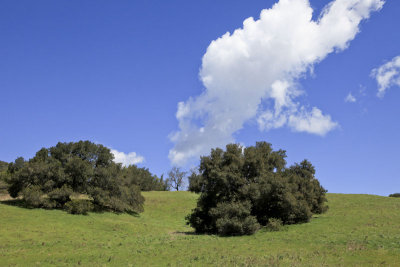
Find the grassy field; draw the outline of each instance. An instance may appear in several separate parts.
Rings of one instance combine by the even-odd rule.
[[[310,223],[287,226],[282,232],[269,232],[262,230],[253,236],[235,237],[220,237],[209,235],[194,235],[192,229],[185,225],[184,217],[194,207],[197,195],[187,192],[148,192],[143,194],[146,199],[145,212],[136,217],[126,214],[92,213],[87,216],[68,214],[62,211],[37,209],[31,210],[0,203],[0,266],[44,266],[48,265],[67,266],[200,266],[208,265],[227,266],[400,266],[400,198],[393,198],[365,195],[328,194],[330,210],[326,214],[314,217]]]

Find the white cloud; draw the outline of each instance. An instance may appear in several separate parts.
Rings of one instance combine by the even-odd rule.
[[[315,107],[313,107],[309,112],[305,107],[293,104],[290,108],[283,112],[279,113],[268,110],[258,116],[257,122],[258,122],[260,130],[268,130],[282,127],[286,125],[291,128],[295,132],[305,132],[322,136],[326,135],[330,131],[338,127],[338,123],[332,121],[330,115],[323,115],[321,110]]]
[[[114,162],[118,163],[122,163],[123,166],[127,166],[144,162],[144,157],[139,155],[138,156],[136,152],[131,152],[127,154],[123,152],[120,152],[114,149],[111,149],[111,152],[114,156]]]
[[[329,54],[346,48],[359,31],[359,24],[362,19],[368,18],[371,12],[379,9],[384,5],[384,0],[337,0],[330,3],[323,11],[317,21],[312,20],[312,9],[308,0],[281,0],[271,8],[262,10],[260,17],[257,21],[251,17],[245,20],[242,28],[235,30],[232,34],[228,32],[218,39],[211,42],[202,60],[200,78],[205,88],[201,95],[179,103],[176,115],[179,122],[179,131],[169,136],[176,145],[170,151],[169,157],[173,164],[182,165],[190,158],[209,153],[210,148],[223,145],[234,141],[233,134],[242,128],[245,122],[256,118],[261,130],[266,130],[287,126],[293,130],[323,135],[335,128],[337,124],[315,107],[308,111],[294,100],[303,92],[296,88],[297,80],[302,77]]]
[[[315,134],[323,136],[324,135],[331,130],[337,127],[339,125],[335,122],[332,122],[330,115],[323,115],[321,110],[315,107],[309,112],[303,108],[296,114],[292,114],[289,116],[288,123],[293,130],[297,132],[306,132]]]
[[[377,96],[379,97],[383,97],[387,89],[393,86],[400,86],[400,56],[397,56],[390,61],[377,68],[372,70],[371,75],[372,77],[376,79],[378,86],[378,91]]]
[[[356,98],[351,94],[351,92],[346,96],[345,101],[345,102],[352,103],[356,102]]]

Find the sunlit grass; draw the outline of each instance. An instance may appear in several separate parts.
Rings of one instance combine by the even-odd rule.
[[[0,266],[90,265],[95,266],[147,266],[151,265],[192,266],[210,265],[227,266],[252,266],[256,265],[285,266],[332,266],[367,265],[400,266],[400,199],[367,195],[328,194],[330,210],[325,214],[316,216],[310,223],[285,227],[284,231],[276,232],[260,231],[253,236],[235,237],[220,237],[209,235],[194,235],[192,229],[185,224],[184,218],[195,205],[197,195],[187,192],[145,192],[145,212],[137,216],[108,213],[91,213],[87,216],[79,215],[71,215],[59,210],[25,209],[0,203]]]

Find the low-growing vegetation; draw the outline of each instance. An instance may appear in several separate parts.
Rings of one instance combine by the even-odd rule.
[[[282,228],[283,227],[282,222],[280,219],[271,218],[268,221],[267,225],[266,223],[266,229],[268,229],[270,231],[280,231]]]
[[[286,167],[285,154],[283,150],[274,151],[269,143],[259,141],[256,145],[244,148],[236,144],[226,145],[226,152],[218,148],[212,150],[210,156],[202,157],[198,174],[193,172],[189,179],[190,183],[189,189],[200,194],[197,206],[187,218],[188,223],[199,233],[205,233],[225,235],[239,235],[252,234],[263,226],[269,225],[271,229],[275,230],[279,228],[279,224],[291,224],[308,222],[313,214],[321,214],[327,210],[326,199],[325,195],[326,191],[315,177],[315,169],[309,161],[305,160],[290,167]]]
[[[392,193],[394,194],[390,194],[389,197],[396,197],[400,198],[400,193]]]
[[[65,208],[69,213],[74,214],[81,214],[86,215],[89,211],[93,210],[93,205],[91,201],[83,199],[73,199],[65,204]]]

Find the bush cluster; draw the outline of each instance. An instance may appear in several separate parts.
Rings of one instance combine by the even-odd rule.
[[[87,141],[80,141],[75,143],[58,143],[56,146],[39,150],[33,158],[25,162],[23,158],[18,158],[15,162],[8,165],[7,175],[8,191],[12,197],[22,196],[28,207],[58,208],[79,214],[88,212],[94,205],[99,208],[119,212],[142,212],[144,200],[139,189],[148,189],[165,190],[165,182],[150,174],[148,170],[132,166],[125,168],[113,162],[113,155],[107,147]],[[90,200],[86,201],[79,201],[71,200],[72,194],[86,194]]]
[[[283,225],[282,226],[282,221],[279,219],[274,218],[270,218],[268,221],[267,226],[266,224],[266,229],[270,231],[277,231],[281,230]]]
[[[64,207],[67,212],[71,214],[79,214],[86,215],[89,211],[93,210],[93,206],[92,202],[88,200],[78,199],[73,199],[75,200],[68,201],[65,205]]]
[[[248,202],[221,202],[216,205],[216,207],[211,208],[209,212],[210,216],[214,218],[215,222],[216,229],[218,234],[223,235],[242,235],[251,234],[255,232],[259,227],[256,217],[251,215],[250,210],[252,205]]]
[[[308,222],[313,213],[321,213],[327,210],[325,195],[326,191],[315,177],[315,169],[309,161],[305,160],[287,168],[285,159],[286,155],[284,150],[273,151],[271,145],[265,142],[259,142],[254,146],[244,148],[236,144],[226,145],[226,152],[218,148],[212,150],[210,155],[201,158],[198,174],[194,173],[189,177],[189,190],[200,193],[196,208],[187,217],[187,222],[199,233],[208,233],[224,235],[238,235],[251,234],[261,227],[268,225],[272,229],[277,229],[279,224],[290,224]]]
[[[165,191],[169,190],[168,180],[164,180],[163,175],[159,178],[155,175],[151,174],[151,172],[146,168],[140,168],[134,165],[130,165],[130,166],[122,168],[122,175],[127,184],[133,185],[137,185],[141,191]]]
[[[390,194],[389,197],[399,197],[400,199],[400,193],[392,193],[394,194]]]

